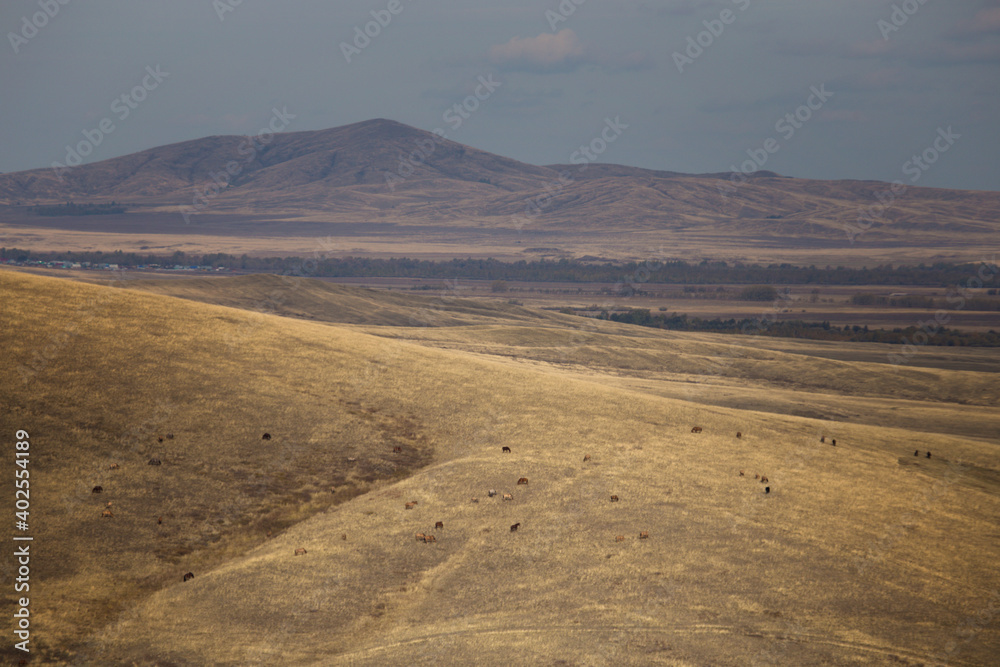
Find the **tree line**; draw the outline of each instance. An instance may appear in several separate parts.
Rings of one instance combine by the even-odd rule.
[[[890,329],[871,329],[867,326],[849,325],[838,327],[827,321],[819,322],[807,322],[800,320],[771,320],[763,318],[724,319],[720,318],[712,319],[693,317],[683,314],[654,314],[647,309],[634,309],[624,312],[614,312],[602,311],[597,318],[654,328],[682,331],[695,331],[736,334],[752,334],[776,337],[853,342],[871,342],[893,344],[908,344],[921,329],[915,326]],[[939,346],[1000,347],[1000,334],[992,330],[985,332],[968,332],[942,328],[935,331],[925,344]]]
[[[113,263],[126,268],[151,265],[170,266],[202,266],[240,271],[316,277],[383,277],[534,282],[588,282],[616,284],[626,289],[638,289],[644,284],[738,284],[755,286],[746,296],[756,300],[770,300],[773,296],[761,285],[902,285],[946,287],[958,284],[969,277],[977,267],[970,264],[939,263],[904,266],[881,265],[871,268],[796,266],[789,264],[770,264],[766,265],[707,261],[692,263],[676,260],[657,262],[607,262],[561,259],[506,262],[494,259],[423,260],[403,257],[397,258],[344,257],[340,258],[256,257],[218,253],[196,255],[179,251],[166,255],[125,252],[43,252],[12,248],[0,248],[0,260],[22,262],[70,261],[97,264]]]

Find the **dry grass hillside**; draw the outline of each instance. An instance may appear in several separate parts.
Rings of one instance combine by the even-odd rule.
[[[174,296],[0,271],[3,431],[27,429],[32,441],[33,638],[47,663],[185,665],[246,664],[611,664],[720,665],[991,664],[1000,643],[995,617],[1000,598],[1000,463],[996,436],[929,429],[923,410],[978,410],[970,420],[983,418],[998,388],[993,370],[904,369],[894,376],[871,361],[834,360],[830,350],[781,349],[781,342],[670,334],[478,303],[423,303],[404,296],[304,284],[284,295],[280,315],[252,304],[271,284],[204,282],[173,286]],[[892,410],[911,416],[896,423],[835,418],[834,412]],[[410,311],[433,307],[443,326],[406,326]],[[795,416],[792,406],[818,394],[815,416]],[[435,543],[417,542],[417,532],[436,534]],[[100,518],[109,501],[114,517]]]

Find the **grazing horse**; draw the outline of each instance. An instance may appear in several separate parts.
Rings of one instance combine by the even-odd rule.
[[[405,509],[409,510],[414,508],[417,504],[413,502],[406,502],[405,505]]]
[[[623,542],[625,539],[626,538],[622,535],[619,535],[615,537],[616,542]]]
[[[517,532],[521,524],[520,523],[516,523],[510,526],[510,532]]]
[[[113,514],[110,510],[106,509],[107,510],[102,511],[101,517],[104,518],[110,518],[114,516]]]
[[[473,497],[471,500],[471,502],[476,503],[480,502],[479,501],[478,497]]]
[[[158,525],[162,524],[162,516],[161,516],[157,518],[157,523]]]
[[[919,456],[919,450],[915,450],[914,455],[915,457]]]
[[[503,494],[502,499],[505,501],[512,501],[513,497],[512,494],[507,493]]]
[[[511,453],[511,450],[509,446],[503,446],[502,448],[502,452],[505,453]]]
[[[693,433],[701,433],[702,431],[702,427],[698,426],[696,426],[691,429],[692,434]]]
[[[262,440],[266,440],[267,441],[271,440],[272,437],[270,433],[265,432],[262,436]]]
[[[306,555],[307,551],[305,548],[300,547],[295,549],[294,554],[295,556],[302,555]]]
[[[114,470],[119,468],[119,464],[117,463],[113,463],[109,465],[108,469],[110,470]]]
[[[527,485],[528,483],[528,478],[522,477],[517,482],[518,485]]]
[[[416,533],[416,540],[419,541],[424,541],[426,537],[426,535],[422,533]]]
[[[489,497],[493,497],[497,494],[496,490],[492,489],[491,488],[488,492]]]
[[[742,434],[739,430],[736,434],[736,438],[738,438],[738,439],[742,437]]]
[[[745,474],[743,470],[740,470],[739,472],[739,476],[744,476]]]
[[[153,458],[149,460],[148,464],[151,465],[157,466],[161,465],[161,461],[157,458]]]
[[[586,462],[591,460],[591,455],[587,454],[586,456],[585,454],[583,461]]]
[[[103,492],[103,487],[101,486],[94,486],[92,490],[92,493],[98,494]]]
[[[162,436],[161,436],[157,438],[158,442],[158,443],[162,443],[164,439]]]
[[[929,450],[926,454],[926,458],[929,459],[931,458],[931,453]]]
[[[756,479],[760,479],[760,475],[756,473],[755,472],[754,478]]]
[[[616,495],[611,495],[610,498],[611,502],[617,502],[619,501],[619,497]]]
[[[836,446],[836,440],[835,438],[831,440],[831,444],[832,446]]]
[[[766,476],[762,476],[760,480],[762,484],[763,483],[768,483],[769,480],[768,479]]]
[[[648,539],[649,535],[647,531],[643,531],[639,533],[639,539]]]
[[[191,572],[189,572],[183,575],[183,581],[186,582],[194,578],[195,575]]]
[[[433,535],[426,535],[424,541],[428,543],[431,542],[435,542],[437,541],[435,536]]]
[[[347,534],[342,534],[342,540],[345,541],[347,540]]]
[[[439,521],[435,523],[435,529],[443,529],[444,525],[443,522]]]

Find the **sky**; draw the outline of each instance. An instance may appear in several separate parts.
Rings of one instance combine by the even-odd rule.
[[[49,166],[75,153],[88,163],[166,144],[213,135],[256,133],[280,113],[286,131],[325,129],[374,118],[390,118],[484,150],[534,164],[566,164],[587,147],[597,161],[689,173],[766,170],[803,178],[900,180],[911,185],[1000,191],[1000,0],[445,0],[158,0],[4,0],[0,6],[0,173]]]

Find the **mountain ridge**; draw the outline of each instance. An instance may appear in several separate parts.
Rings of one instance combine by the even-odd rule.
[[[550,245],[571,244],[579,257],[607,247],[609,233],[636,232],[614,240],[614,254],[627,258],[648,255],[648,247],[679,247],[689,254],[748,259],[747,244],[767,252],[810,254],[798,261],[827,261],[864,239],[865,248],[912,248],[926,259],[968,259],[1000,231],[1000,193],[906,186],[893,192],[891,184],[865,180],[808,180],[762,170],[746,177],[729,173],[690,174],[603,163],[537,166],[480,150],[392,120],[375,119],[334,128],[283,133],[256,138],[220,135],[166,145],[65,170],[39,169],[0,175],[0,226],[24,231],[41,227],[97,233],[165,234],[164,214],[182,213],[187,234],[196,214],[203,231],[215,223],[225,237],[246,237],[250,228],[266,223],[280,238],[315,236],[315,225],[327,226],[332,237],[359,223],[376,236],[400,241],[399,229],[409,229],[433,253],[462,254],[486,250],[491,254],[521,253],[514,239],[530,232]],[[114,200],[132,208],[127,216],[90,216],[85,225],[68,217],[48,221],[32,215],[28,205],[60,203],[69,200],[79,203]]]

